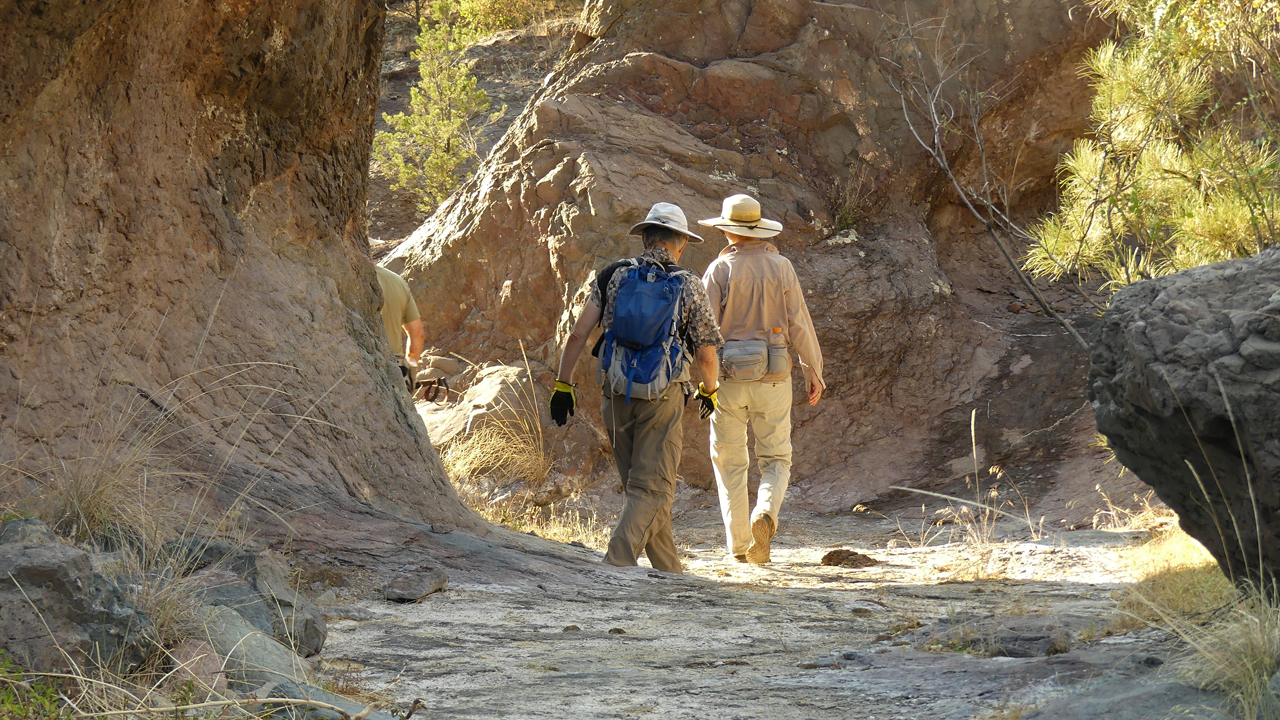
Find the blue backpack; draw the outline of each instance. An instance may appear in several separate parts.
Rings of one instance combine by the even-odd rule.
[[[663,269],[631,259],[628,264],[617,270],[626,273],[620,283],[615,300],[612,324],[604,336],[600,364],[604,388],[613,394],[625,394],[627,404],[634,397],[647,400],[658,400],[671,383],[689,379],[688,360],[678,339],[678,333],[683,283],[693,275],[680,268]]]

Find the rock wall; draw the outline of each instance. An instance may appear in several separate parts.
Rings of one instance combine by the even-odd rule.
[[[455,496],[380,340],[379,297],[365,233],[366,174],[376,101],[383,18],[381,5],[313,0],[251,0],[223,3],[100,0],[85,2],[13,3],[0,14],[0,319],[0,459],[8,471],[0,482],[0,503],[27,498],[84,458],[113,456],[130,443],[164,449],[183,469],[216,479],[211,485],[190,479],[187,496],[198,517],[213,518],[241,500],[243,525],[279,538],[296,533],[343,548],[337,528],[376,517],[391,534],[367,542],[397,548],[407,541],[387,513],[474,527],[479,521]],[[139,423],[153,435],[138,438]]]
[[[969,430],[944,439],[951,410],[983,404],[993,379],[1011,377],[1005,355],[1034,319],[1008,316],[1007,276],[994,261],[994,251],[953,206],[952,194],[912,139],[901,106],[878,60],[907,20],[946,18],[941,43],[975,57],[973,82],[979,87],[1005,86],[1005,100],[981,118],[993,164],[1017,190],[1018,211],[1041,208],[1057,158],[1084,129],[1088,92],[1076,71],[1084,51],[1107,31],[1070,0],[839,3],[802,0],[589,0],[574,47],[471,180],[383,262],[406,275],[429,322],[428,341],[476,361],[519,362],[522,341],[532,361],[552,369],[594,271],[640,248],[625,232],[657,200],[676,202],[692,220],[717,215],[722,197],[744,191],[760,197],[765,213],[787,225],[777,243],[798,269],[826,358],[829,390],[820,406],[795,405],[796,484],[790,498],[824,509],[845,508],[885,491],[890,484],[949,476],[948,462],[969,453]],[[591,478],[610,472],[601,431],[579,421],[555,437],[563,474]],[[1064,414],[1058,404],[1023,393],[1016,422],[988,431],[995,446],[1053,423]],[[686,452],[682,473],[686,481],[708,488],[712,481],[705,450]],[[684,264],[700,273],[725,243],[719,232],[707,231],[708,243],[690,248]],[[856,232],[836,233],[836,209],[847,202],[866,215]],[[1061,379],[1083,355],[1067,347],[1065,355],[1032,371]],[[955,144],[955,164],[967,183],[982,165],[971,147]],[[706,424],[688,421],[686,448],[706,448]],[[578,377],[594,383],[590,358],[583,359]],[[592,418],[595,392],[579,391]]]
[[[1118,293],[1094,333],[1088,386],[1098,426],[1119,460],[1155,489],[1161,499],[1178,513],[1183,529],[1207,547],[1228,575],[1238,581],[1276,578],[1280,565],[1280,395],[1280,250],[1266,250],[1255,257],[1216,264],[1129,286]]]

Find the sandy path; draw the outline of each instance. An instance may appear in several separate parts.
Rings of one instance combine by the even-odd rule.
[[[373,619],[333,621],[325,653],[329,666],[356,673],[365,687],[382,690],[401,704],[420,696],[428,700],[427,717],[541,718],[966,718],[1021,705],[1037,705],[1091,681],[1144,676],[1168,654],[1161,633],[1150,631],[1081,644],[1107,623],[1115,604],[1110,594],[1128,580],[1119,553],[1132,536],[1090,531],[1063,534],[1040,543],[1010,543],[986,549],[960,545],[884,548],[897,533],[892,523],[860,516],[790,518],[779,535],[770,567],[725,565],[717,531],[718,515],[710,511],[685,514],[680,523],[688,574],[680,578],[643,568],[621,569],[587,591],[545,585],[531,589],[463,584],[411,606],[367,603]],[[1067,645],[1034,657],[988,657],[936,648],[926,651],[931,632],[945,639],[987,633],[1016,653],[1054,632]],[[874,568],[850,569],[817,565],[832,538],[880,560]],[[997,579],[945,582],[952,574],[969,574],[980,560],[1001,574]]]

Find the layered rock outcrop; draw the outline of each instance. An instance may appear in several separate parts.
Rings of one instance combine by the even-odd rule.
[[[136,671],[155,649],[156,633],[152,622],[119,587],[94,571],[88,553],[58,542],[45,525],[35,521],[13,520],[0,527],[0,648],[25,668],[44,672],[88,668],[102,668],[118,674]]]
[[[1280,576],[1280,361],[1280,250],[1266,250],[1255,257],[1216,264],[1129,286],[1117,294],[1093,336],[1089,388],[1098,426],[1121,462],[1154,488],[1161,499],[1178,513],[1182,527],[1211,551],[1228,576],[1239,581]]]
[[[993,378],[1011,372],[1003,357],[1026,318],[1006,318],[1009,298],[982,299],[978,287],[1008,280],[988,264],[992,251],[954,208],[949,189],[914,142],[881,57],[909,21],[936,17],[942,45],[974,58],[972,82],[978,87],[1005,86],[1004,100],[980,118],[989,153],[1025,210],[1051,185],[1054,162],[1084,130],[1088,93],[1076,71],[1081,54],[1106,31],[1069,1],[846,3],[799,0],[589,0],[572,53],[557,67],[474,177],[384,262],[408,278],[429,325],[428,340],[477,361],[514,362],[524,346],[545,372],[553,366],[594,271],[640,248],[625,232],[657,200],[679,203],[691,219],[718,215],[720,198],[741,191],[760,197],[766,214],[786,223],[778,246],[796,264],[827,360],[829,389],[819,407],[795,406],[796,482],[791,497],[823,509],[846,508],[897,483],[932,476],[969,446],[943,438],[947,412],[976,403]],[[558,456],[581,476],[610,472],[599,429],[578,421],[556,436]],[[1063,414],[1055,404],[1022,393],[1020,425],[993,430],[993,444],[1054,423]],[[681,473],[688,482],[706,487],[713,482],[705,452],[687,452]],[[723,237],[711,230],[706,245],[691,246],[684,263],[700,273],[723,245]],[[968,183],[983,166],[972,148],[957,142],[954,164]],[[688,421],[686,448],[705,447],[705,424]],[[1046,376],[1062,377],[1076,356],[1069,349],[1061,363],[1044,365]],[[860,216],[857,233],[836,227],[849,215]],[[583,359],[578,377],[592,384],[591,359]],[[591,418],[596,393],[579,390]]]
[[[335,546],[320,527],[369,526],[368,513],[387,525],[384,538],[366,537],[368,553],[380,542],[396,552],[416,533],[394,528],[390,513],[470,527],[479,521],[455,496],[387,357],[376,313],[380,302],[365,235],[365,193],[382,37],[382,5],[324,0],[273,0],[204,4],[125,0],[117,2],[18,3],[0,13],[0,308],[0,459],[8,473],[0,483],[0,503],[21,499],[58,480],[71,459],[106,458],[131,443],[152,442],[185,471],[216,477],[211,490],[192,480],[186,509],[213,519],[239,501],[244,526],[301,535]],[[139,439],[139,423],[155,433]]]

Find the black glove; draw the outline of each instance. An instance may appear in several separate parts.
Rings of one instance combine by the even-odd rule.
[[[708,419],[718,407],[717,395],[718,389],[709,393],[706,392],[703,384],[699,383],[697,397],[701,405],[699,412],[700,419]]]
[[[550,414],[554,422],[559,426],[563,426],[568,422],[568,417],[574,415],[576,404],[576,397],[574,391],[575,386],[556,379],[554,391],[550,399]]]

